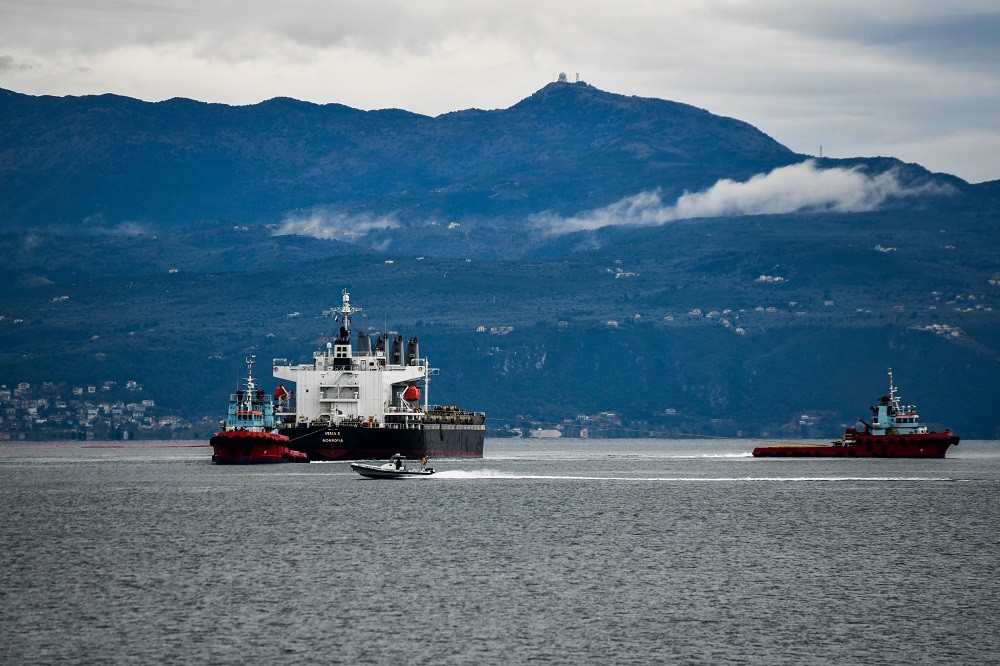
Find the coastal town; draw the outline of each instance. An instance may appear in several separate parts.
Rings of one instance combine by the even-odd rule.
[[[154,399],[145,396],[141,385],[133,380],[123,384],[108,380],[97,384],[74,386],[64,382],[20,383],[14,386],[0,385],[0,441],[77,439],[82,440],[176,439],[206,437],[218,423],[211,419],[191,420],[158,407]]]

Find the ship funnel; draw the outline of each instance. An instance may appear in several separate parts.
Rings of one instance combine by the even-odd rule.
[[[402,335],[398,335],[392,340],[391,352],[391,356],[388,362],[393,365],[403,365],[404,343],[404,339]]]
[[[387,338],[386,334],[379,334],[376,341],[376,352],[381,353],[384,357],[387,352]]]
[[[371,339],[367,332],[363,331],[359,331],[358,336],[358,354],[369,356],[371,355]]]
[[[417,365],[419,358],[419,346],[418,339],[415,335],[408,343],[407,350],[407,365]]]

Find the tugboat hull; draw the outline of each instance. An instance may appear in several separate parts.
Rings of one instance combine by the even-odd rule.
[[[210,444],[213,448],[212,461],[217,464],[264,464],[294,462],[308,462],[308,457],[289,448],[287,436],[274,433],[263,433],[244,431],[221,431],[210,439]]]
[[[755,448],[752,453],[754,457],[885,457],[908,458],[944,458],[948,447],[959,444],[959,437],[949,432],[902,435],[871,435],[858,432],[853,442],[838,443],[827,445],[805,445],[799,444],[764,446]]]

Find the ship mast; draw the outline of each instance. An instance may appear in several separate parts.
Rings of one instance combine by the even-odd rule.
[[[350,318],[353,314],[362,310],[360,307],[354,307],[350,305],[350,296],[348,291],[345,288],[342,292],[342,306],[337,311],[342,319],[344,328],[350,332]]]
[[[423,362],[425,370],[423,379],[424,381],[424,405],[423,409],[425,414],[429,408],[429,385],[431,380],[430,377],[439,373],[439,369],[430,367],[429,360],[425,358]]]
[[[896,413],[900,410],[900,406],[899,399],[896,395],[896,388],[893,382],[893,373],[891,368],[888,369],[889,387],[889,392],[890,404]]]
[[[251,409],[251,405],[256,388],[256,386],[252,371],[256,356],[252,355],[245,358],[248,366],[247,376],[245,380],[246,388],[246,395],[245,395],[243,408],[247,410]]]
[[[255,355],[250,355],[252,356],[245,358],[248,366],[248,372],[246,380],[246,388],[248,392],[254,391],[256,387],[254,378],[252,372],[253,366],[255,362]]]

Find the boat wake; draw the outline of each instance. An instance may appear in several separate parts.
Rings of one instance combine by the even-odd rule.
[[[661,477],[553,475],[528,474],[488,470],[464,471],[459,470],[438,472],[428,478],[444,480],[500,479],[505,480],[521,479],[526,480],[567,480],[600,481],[701,483],[734,482],[791,482],[795,483],[810,482],[914,482],[949,481],[954,479],[937,477],[897,477],[881,476],[877,477],[847,476],[755,477],[751,476],[729,477]]]
[[[678,453],[674,452],[633,454],[634,453],[607,453],[576,455],[571,454],[555,455],[545,453],[536,455],[522,453],[507,455],[488,454],[484,457],[490,461],[519,461],[574,462],[582,460],[605,460],[609,461],[624,460],[647,460],[651,461],[664,460],[737,459],[746,459],[753,458],[752,452],[746,451],[737,453]]]
[[[503,472],[495,470],[482,470],[472,471],[453,470],[436,472],[432,478],[437,479],[510,479],[537,478],[545,478],[543,477],[536,477],[513,473]]]

